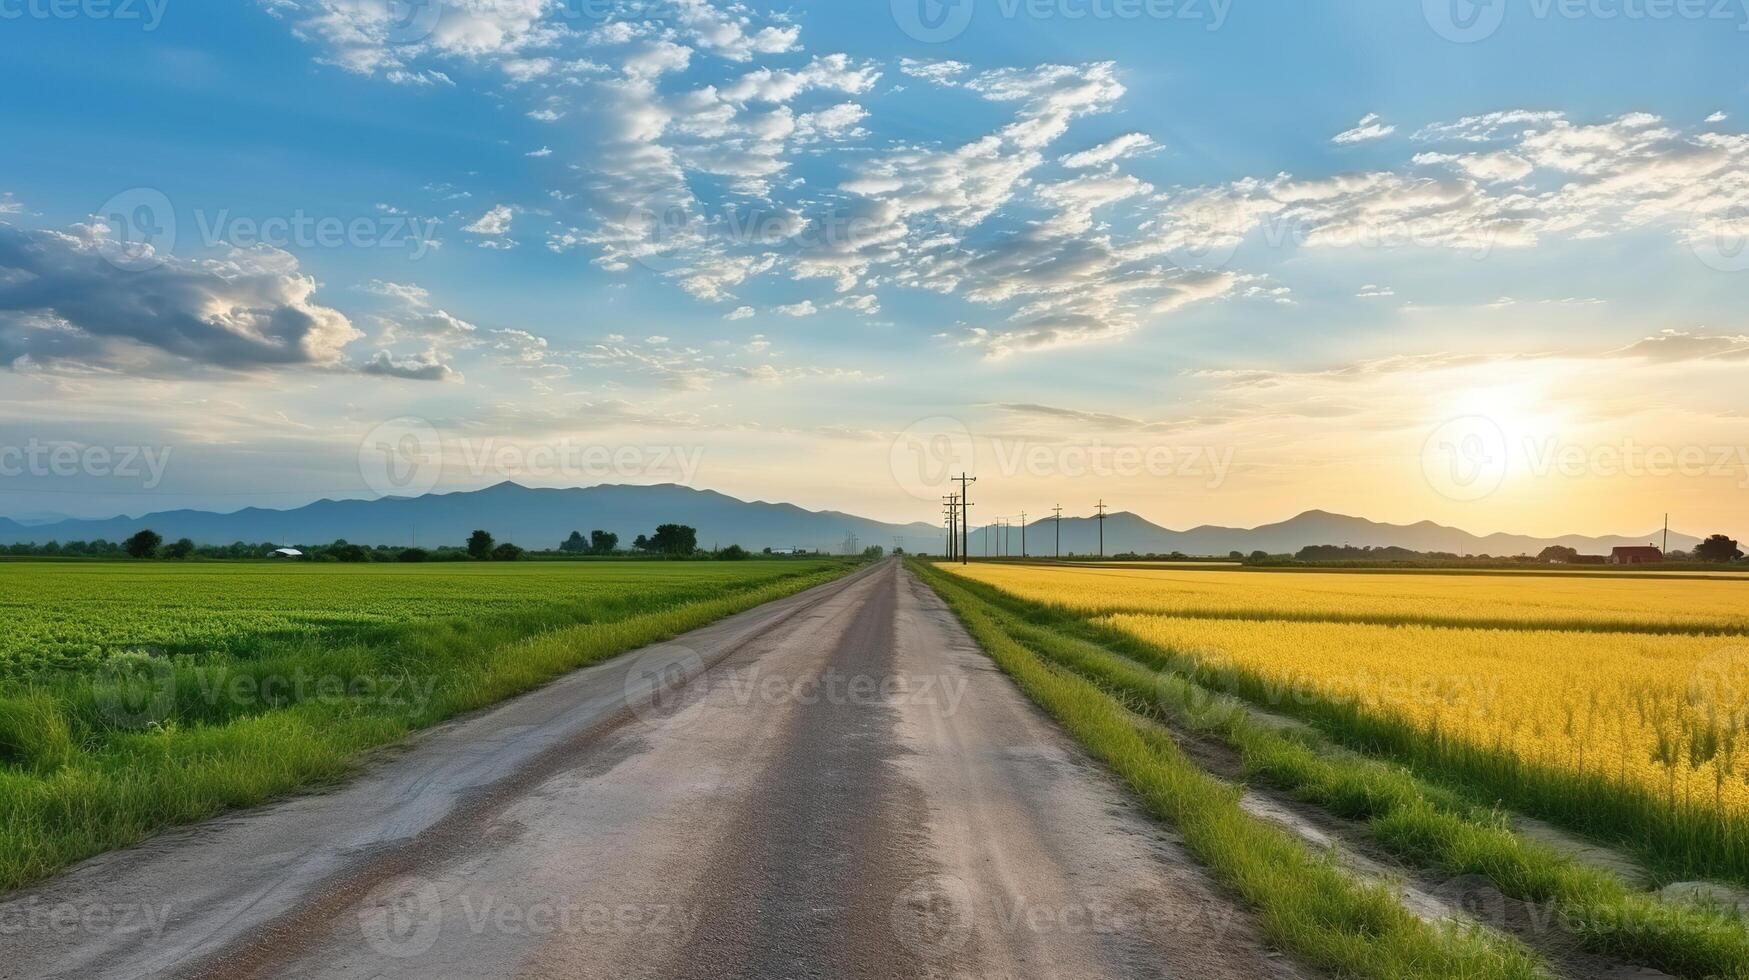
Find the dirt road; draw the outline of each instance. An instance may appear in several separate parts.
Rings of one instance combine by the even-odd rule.
[[[488,712],[435,729],[341,788],[172,833],[81,865],[57,880],[0,904],[0,977],[320,977],[395,978],[1110,977],[1255,978],[1299,975],[1258,940],[1254,923],[988,662],[937,598],[894,560],[567,678]]]

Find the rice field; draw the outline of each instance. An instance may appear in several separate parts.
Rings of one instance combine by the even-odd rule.
[[[657,642],[846,573],[853,562],[817,561],[380,564],[359,566],[214,563],[0,562],[0,892],[41,878],[85,856],[131,843],[153,832],[343,776],[364,752],[463,712],[479,709],[626,650]]]
[[[1315,721],[1356,747],[1392,756],[1569,827],[1639,847],[1670,872],[1749,880],[1749,638],[1741,635],[1749,609],[1749,582],[1543,577],[1502,577],[1082,569],[974,564],[954,572],[1170,654],[1186,673],[1273,711]]]
[[[1221,571],[975,564],[954,570],[1028,600],[1083,613],[1135,612],[1191,617],[1411,624],[1500,626],[1552,629],[1634,630],[1644,632],[1749,633],[1749,580],[1718,579],[1669,581],[1650,578],[1609,578],[1592,572],[1553,576],[1445,575],[1339,572]]]

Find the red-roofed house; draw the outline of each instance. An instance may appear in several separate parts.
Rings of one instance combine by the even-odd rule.
[[[1657,546],[1640,546],[1618,547],[1614,548],[1609,559],[1609,564],[1626,565],[1663,562],[1664,558],[1662,551]]]

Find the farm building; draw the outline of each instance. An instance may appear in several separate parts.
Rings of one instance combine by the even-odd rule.
[[[1609,559],[1609,564],[1626,565],[1663,562],[1664,558],[1662,551],[1656,546],[1639,546],[1615,547]]]
[[[272,559],[301,559],[305,555],[300,550],[293,548],[288,547],[277,549],[269,553],[268,557]]]

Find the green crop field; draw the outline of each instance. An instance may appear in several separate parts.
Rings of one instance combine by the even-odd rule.
[[[0,892],[42,877],[77,859],[138,840],[152,832],[343,775],[365,751],[457,714],[536,687],[560,674],[828,580],[853,567],[848,561],[809,561],[298,565],[234,563],[0,563]]]

